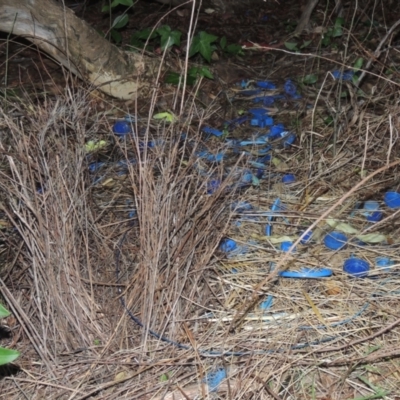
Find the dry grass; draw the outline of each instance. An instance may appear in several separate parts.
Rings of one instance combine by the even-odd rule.
[[[384,206],[382,199],[386,190],[399,190],[399,107],[393,96],[397,85],[382,77],[375,82],[380,93],[366,96],[359,103],[353,86],[346,87],[352,94],[342,113],[335,114],[335,125],[325,124],[327,106],[338,100],[337,82],[326,79],[321,90],[310,95],[314,106],[302,115],[298,127],[298,140],[292,148],[274,151],[274,160],[260,186],[232,191],[249,158],[235,155],[219,140],[204,141],[198,128],[216,113],[217,105],[203,111],[197,104],[195,92],[183,102],[174,90],[175,104],[185,104],[175,123],[156,123],[150,118],[159,96],[155,93],[148,106],[149,117],[132,124],[137,134],[118,139],[111,134],[113,115],[99,106],[99,99],[89,91],[68,89],[63,95],[31,100],[28,95],[0,102],[0,184],[1,294],[14,315],[6,321],[12,334],[0,344],[23,352],[15,365],[2,368],[0,399],[192,399],[199,398],[254,399],[396,399],[399,392],[400,323],[398,301],[400,293],[399,212]],[[323,238],[332,228],[331,219],[354,227],[347,249],[334,252],[323,246]],[[328,267],[335,273],[331,278],[310,280],[277,278],[278,271],[304,267]],[[344,260],[353,256],[369,261],[372,279],[352,279],[342,271]],[[379,200],[385,218],[371,225],[354,205],[367,200]],[[297,244],[295,253],[282,253],[277,247],[284,236],[295,240],[311,225],[315,236],[312,244]],[[197,153],[205,147],[228,150],[227,161],[213,166],[198,160]],[[232,237],[247,251],[228,258],[217,249],[222,237]],[[215,394],[203,381],[208,372],[221,368],[228,374]],[[278,197],[285,207],[273,222],[273,236],[267,237],[264,233],[272,205]],[[386,241],[364,246],[355,237],[373,232],[385,235]],[[389,256],[395,263],[387,274],[373,267],[377,256]],[[88,140],[106,140],[106,147],[89,154],[84,149]],[[237,201],[248,201],[254,208],[243,213],[230,206]],[[289,186],[281,184],[282,173],[295,173],[297,182]],[[213,194],[208,193],[210,180],[222,179],[223,183]],[[263,311],[259,304],[269,296],[274,300],[270,307]],[[98,171],[89,172],[89,164],[100,161],[104,163]],[[115,114],[122,116],[124,112],[114,108]],[[153,140],[155,147],[145,146]]]

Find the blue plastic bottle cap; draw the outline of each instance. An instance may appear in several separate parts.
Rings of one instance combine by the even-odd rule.
[[[359,278],[366,277],[370,268],[369,263],[361,259],[355,258],[351,258],[346,260],[345,260],[343,268],[344,272]]]
[[[124,136],[132,132],[131,124],[129,122],[122,120],[118,121],[116,121],[113,126],[113,133],[118,136]]]
[[[294,242],[288,241],[284,241],[286,242],[281,242],[280,245],[280,249],[281,251],[288,252],[291,247],[293,243]],[[296,251],[296,248],[295,248],[291,251],[294,252]]]
[[[384,200],[385,204],[390,208],[399,208],[400,206],[400,193],[396,192],[387,192],[386,194],[385,192]]]
[[[237,247],[237,243],[232,239],[226,238],[222,240],[220,246],[220,250],[227,253],[232,251],[236,249]]]
[[[292,183],[296,181],[295,175],[291,174],[287,174],[282,177],[282,182],[286,184],[288,184]]]
[[[283,277],[292,278],[314,279],[328,277],[332,275],[332,270],[327,268],[316,269],[306,268],[304,267],[298,271],[283,271],[279,272],[279,276]]]
[[[341,232],[333,231],[325,236],[324,241],[325,246],[333,250],[337,250],[341,249],[345,247],[348,240],[346,236],[342,233]]]

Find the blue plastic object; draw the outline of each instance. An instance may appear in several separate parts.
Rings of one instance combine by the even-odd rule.
[[[364,210],[363,214],[369,222],[376,222],[382,219],[383,213],[379,211],[379,203],[376,201],[369,200],[371,201],[365,201],[363,206],[363,210]]]
[[[284,241],[286,242],[281,242],[280,245],[280,250],[285,252],[289,252],[290,249],[293,244],[293,242],[289,241]],[[294,252],[296,251],[296,248],[295,248],[291,251]]]
[[[219,188],[221,184],[221,181],[218,179],[212,179],[214,180],[210,180],[207,184],[207,194],[211,195],[212,194],[216,192]]]
[[[340,70],[333,70],[332,73],[334,79],[339,80],[347,81],[351,81],[354,75],[354,71],[352,70],[338,71]]]
[[[246,211],[249,211],[253,209],[253,206],[249,203],[245,201],[241,201],[243,202],[233,202],[231,205],[231,210],[236,212],[238,213],[242,213]]]
[[[367,276],[370,268],[369,263],[361,259],[355,258],[351,258],[344,261],[343,271],[353,276],[358,278],[362,278]]]
[[[256,85],[261,88],[265,89],[270,90],[276,89],[276,85],[271,82],[265,81],[258,81],[260,82],[256,82]]]
[[[294,133],[286,132],[282,132],[281,135],[284,138],[283,143],[283,147],[285,148],[289,147],[294,143],[296,139],[296,135]]]
[[[384,197],[384,201],[386,205],[390,208],[399,208],[400,206],[400,193],[396,192],[386,192]]]
[[[303,267],[303,268],[298,271],[283,271],[279,272],[279,276],[289,278],[315,279],[328,277],[332,275],[332,270],[327,268],[315,269]]]
[[[270,106],[275,103],[276,97],[277,96],[271,96],[265,95],[263,96],[258,96],[254,98],[253,97],[253,102],[256,103],[261,103],[265,106]]]
[[[281,137],[281,133],[285,131],[285,128],[283,124],[281,123],[275,125],[270,128],[269,138],[272,140],[276,139],[280,137]]]
[[[325,246],[332,250],[339,250],[345,247],[347,243],[348,239],[343,233],[335,231],[333,231],[325,236],[324,241]]]
[[[285,93],[294,99],[298,99],[302,96],[298,94],[296,85],[289,79],[285,82],[284,87]]]
[[[266,109],[262,108],[252,108],[247,111],[255,117],[258,118],[264,116],[268,114],[268,111]]]
[[[295,175],[291,174],[285,174],[282,178],[282,183],[287,184],[288,184],[292,183],[296,181]]]
[[[89,164],[88,168],[90,173],[92,173],[96,172],[102,168],[106,163],[104,162],[93,162]]]
[[[220,385],[223,380],[227,377],[226,370],[223,368],[219,368],[215,370],[211,372],[210,372],[205,376],[204,381],[208,386],[210,392],[217,392]]]
[[[116,121],[113,126],[113,133],[118,136],[122,137],[127,135],[128,134],[132,133],[132,124],[124,120],[118,120],[120,121]]]
[[[394,266],[394,261],[390,258],[388,257],[380,256],[375,258],[375,265],[385,271],[390,271],[390,268],[393,264]]]
[[[213,128],[209,127],[204,127],[203,126],[202,131],[207,134],[211,134],[215,136],[219,137],[223,135],[223,132]]]
[[[226,238],[222,240],[219,247],[222,252],[228,253],[233,251],[237,248],[237,244],[235,240],[227,238]]]
[[[268,295],[267,299],[260,303],[260,309],[265,310],[266,310],[272,307],[273,303],[273,297],[272,295]]]
[[[375,211],[366,216],[367,221],[372,222],[377,222],[381,220],[383,216],[383,213],[379,211]]]
[[[305,244],[310,244],[308,243],[312,242],[312,235],[313,235],[312,231],[308,231],[307,234],[304,235],[302,231],[300,234],[302,236],[300,242],[300,243],[304,245]]]

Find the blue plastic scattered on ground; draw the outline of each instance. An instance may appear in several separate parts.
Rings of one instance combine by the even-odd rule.
[[[113,133],[118,136],[122,137],[127,135],[133,132],[131,123],[125,120],[118,120],[120,121],[116,121],[113,126]]]
[[[335,231],[333,231],[325,236],[324,241],[325,246],[332,250],[339,250],[345,247],[347,243],[348,239],[343,233]]]
[[[367,276],[370,268],[369,263],[361,259],[355,258],[351,258],[344,261],[343,271],[355,277],[362,278]]]
[[[249,120],[249,117],[245,115],[225,122],[228,127],[229,128],[233,128],[246,122]]]
[[[222,252],[228,253],[234,251],[237,247],[237,242],[232,239],[226,238],[222,240],[219,247]]]
[[[327,268],[315,269],[304,267],[297,271],[283,271],[279,272],[279,276],[288,278],[309,279],[315,279],[329,277],[333,274],[332,270]]]
[[[199,158],[205,159],[206,161],[211,162],[215,162],[217,163],[222,161],[224,157],[225,153],[223,152],[219,152],[215,154],[213,154],[207,151],[208,150],[204,150],[196,153],[196,156]]]
[[[93,162],[89,164],[88,168],[90,173],[94,173],[100,170],[106,163],[104,162]]]
[[[386,192],[384,196],[384,201],[387,207],[392,208],[399,208],[400,206],[400,193],[396,192]]]
[[[272,140],[276,139],[281,137],[281,133],[285,131],[285,128],[283,124],[281,123],[277,123],[279,124],[273,125],[270,129],[269,138]]]
[[[394,265],[394,261],[390,258],[388,257],[380,256],[375,258],[375,265],[379,268],[386,272],[390,271],[391,268],[390,267]]]
[[[277,88],[275,84],[271,82],[267,81],[258,81],[257,83],[256,81],[256,86],[257,86],[263,89],[272,90]]]
[[[305,234],[304,233],[300,233],[301,238],[300,243],[304,245],[309,243],[312,242],[312,235],[313,235],[312,231],[310,231]]]
[[[236,212],[239,213],[244,213],[242,212],[253,210],[253,206],[249,203],[245,201],[242,201],[238,202],[233,202],[231,205],[231,210]]]
[[[294,133],[288,132],[282,132],[281,135],[283,138],[283,147],[285,148],[289,147],[294,143],[296,139],[296,135]]]
[[[296,181],[295,175],[291,174],[285,174],[282,178],[282,183],[287,184],[288,184],[292,183]]]
[[[273,303],[273,297],[272,295],[268,295],[267,299],[260,303],[260,309],[265,311],[266,310],[272,307]]]
[[[203,126],[202,131],[207,134],[211,134],[215,136],[219,137],[223,135],[223,132],[219,130],[209,127],[204,127]]]
[[[301,97],[301,95],[297,93],[297,86],[289,79],[285,82],[284,87],[285,93],[294,99],[300,99]]]
[[[293,244],[293,242],[289,241],[283,241],[285,242],[281,242],[279,247],[281,251],[285,252],[289,252],[289,251]],[[292,253],[297,251],[295,247],[293,250],[291,250]]]
[[[377,222],[381,220],[383,216],[383,213],[379,211],[375,211],[371,213],[369,213],[369,214],[366,218],[368,222]]]
[[[211,195],[217,191],[221,185],[221,180],[217,179],[212,179],[214,180],[210,180],[207,184],[207,194]]]
[[[332,73],[333,77],[337,80],[350,81],[352,80],[355,73],[353,70],[347,70],[343,71],[337,70],[333,70]]]
[[[226,371],[225,369],[221,367],[207,374],[204,379],[203,382],[207,384],[210,392],[217,392],[219,387],[222,382],[227,376]]]

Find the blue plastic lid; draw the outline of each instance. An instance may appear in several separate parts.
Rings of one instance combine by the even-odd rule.
[[[363,205],[363,209],[366,210],[371,211],[375,211],[379,210],[379,202],[371,200],[367,201],[365,201]]]
[[[285,174],[282,178],[282,182],[286,184],[288,184],[292,183],[296,181],[295,175],[293,174]]]
[[[128,122],[124,120],[118,120],[120,121],[116,121],[113,126],[113,133],[118,136],[124,136],[130,133],[132,133],[132,128],[131,123]]]
[[[314,279],[328,277],[332,275],[332,270],[327,268],[315,269],[303,267],[303,268],[298,271],[283,271],[279,272],[279,276],[283,277],[292,278]]]
[[[369,263],[361,259],[355,258],[351,258],[346,260],[345,260],[343,268],[344,272],[359,278],[366,277],[368,274],[370,268]]]
[[[386,205],[390,208],[399,208],[400,206],[400,193],[396,192],[386,192],[384,197],[384,201]]]
[[[281,251],[288,252],[291,247],[293,244],[293,242],[289,241],[284,241],[286,242],[281,242],[279,247]],[[295,248],[291,251],[294,252],[296,251],[296,248]]]
[[[346,246],[348,239],[343,233],[337,231],[333,231],[325,236],[324,241],[325,246],[332,250],[338,250],[343,248]]]
[[[378,268],[382,268],[385,270],[390,270],[390,266],[394,265],[394,261],[390,258],[388,257],[380,256],[375,258],[375,264]]]
[[[228,253],[229,252],[233,251],[237,248],[237,244],[235,240],[227,238],[226,238],[222,240],[219,247],[221,251]]]

